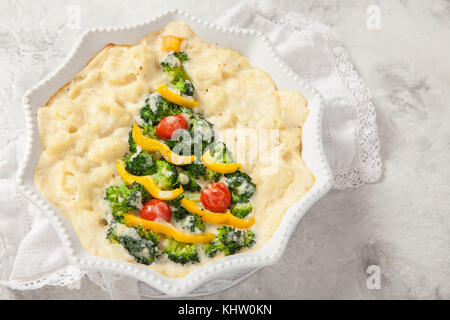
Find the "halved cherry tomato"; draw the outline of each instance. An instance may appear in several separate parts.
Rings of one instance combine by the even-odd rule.
[[[225,212],[230,205],[231,197],[230,193],[226,185],[222,182],[216,182],[208,186],[202,191],[200,199],[203,204],[205,208],[213,212]]]
[[[140,217],[147,220],[153,221],[157,218],[160,218],[170,223],[172,214],[170,206],[164,201],[155,198],[146,202],[140,212]]]
[[[178,115],[173,115],[164,117],[158,124],[156,127],[156,133],[161,139],[166,140],[171,138],[173,133],[177,130],[184,129],[188,129],[189,124],[188,123],[184,116],[180,114],[176,114]]]

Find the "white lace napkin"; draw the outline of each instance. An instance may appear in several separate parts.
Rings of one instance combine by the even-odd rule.
[[[381,174],[382,166],[379,154],[379,143],[375,118],[375,109],[371,102],[369,91],[353,68],[346,50],[342,47],[329,27],[296,13],[281,11],[269,1],[250,1],[239,4],[227,11],[215,22],[226,26],[248,28],[258,30],[266,34],[272,41],[281,55],[294,71],[320,91],[326,102],[323,137],[325,142],[325,150],[334,175],[334,188],[343,189],[377,181]],[[48,285],[72,285],[85,274],[76,267],[69,265],[55,232],[42,212],[16,195],[13,185],[13,179],[17,166],[16,149],[24,142],[19,130],[14,139],[8,136],[7,144],[0,152],[0,249],[0,283],[16,289],[32,289]],[[159,292],[135,280],[103,272],[90,272],[88,277],[109,292],[112,298],[138,298],[142,295],[151,296],[159,296]],[[195,291],[192,295],[197,295],[216,292],[232,285],[249,275],[253,270],[246,270],[222,280],[207,284]],[[3,110],[5,117],[0,118],[7,119],[7,110]],[[8,128],[8,122],[4,127]]]

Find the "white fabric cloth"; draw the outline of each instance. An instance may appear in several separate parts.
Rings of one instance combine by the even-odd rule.
[[[375,110],[372,104],[369,91],[353,68],[346,51],[341,45],[329,27],[296,13],[281,11],[269,1],[251,1],[241,3],[227,11],[214,22],[228,26],[254,29],[264,33],[272,40],[280,54],[296,73],[320,91],[326,103],[323,135],[326,153],[334,175],[334,188],[343,189],[377,181],[381,174],[382,166],[379,154],[379,143],[375,118]],[[3,108],[0,121],[5,122],[1,124],[0,181],[0,283],[16,289],[30,289],[39,288],[45,285],[74,285],[85,273],[77,267],[69,264],[55,231],[44,214],[33,205],[20,197],[14,188],[14,178],[18,163],[17,155],[23,142],[23,128],[14,130],[8,122],[8,110]],[[103,272],[91,272],[87,275],[96,283],[109,292],[112,298],[138,298],[142,295],[151,296],[161,295],[157,291],[135,280]],[[207,294],[224,289],[243,279],[256,270],[246,270],[222,280],[207,284],[195,291],[193,295]]]

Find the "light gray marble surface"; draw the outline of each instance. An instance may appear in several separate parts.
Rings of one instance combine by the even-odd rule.
[[[329,25],[334,29],[352,56],[355,66],[371,89],[376,108],[385,170],[381,182],[352,190],[332,191],[314,206],[299,224],[283,258],[276,265],[263,269],[233,288],[204,298],[209,299],[359,299],[420,298],[431,299],[450,299],[450,99],[448,94],[450,87],[450,0],[318,0],[276,1],[283,10],[301,12]],[[24,124],[21,101],[24,91],[54,68],[61,61],[83,30],[96,26],[128,24],[143,21],[167,9],[178,7],[211,21],[221,12],[234,4],[234,0],[210,1],[185,0],[181,1],[31,1],[0,0],[0,97],[2,103],[17,105],[17,113],[11,116],[18,126]],[[15,291],[0,287],[1,295],[14,299],[107,299],[108,295],[85,277],[79,289],[48,287],[33,291]],[[381,270],[381,290],[368,290],[366,269],[370,265],[378,265]],[[81,9],[81,30],[67,27],[67,6],[76,3]],[[381,25],[379,30],[368,30],[366,8],[376,4],[381,10]]]

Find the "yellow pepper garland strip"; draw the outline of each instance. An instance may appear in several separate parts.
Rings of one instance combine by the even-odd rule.
[[[198,105],[199,104],[197,101],[188,99],[168,89],[166,84],[161,84],[163,85],[158,86],[156,90],[162,97],[178,105],[180,105],[188,108],[192,108]]]
[[[161,190],[156,183],[151,177],[147,176],[136,176],[129,173],[126,170],[125,164],[119,159],[116,162],[117,169],[120,176],[127,184],[131,184],[135,182],[142,184],[147,191],[155,198],[163,200],[171,200],[176,198],[183,193],[183,188],[180,186],[179,188],[167,191]]]
[[[211,155],[209,150],[208,149],[202,157],[202,160],[205,166],[211,170],[215,172],[225,174],[234,172],[243,168],[240,164],[232,163],[218,163]]]
[[[188,234],[180,232],[173,228],[167,225],[152,221],[143,219],[134,215],[130,214],[125,214],[124,217],[125,221],[128,226],[141,226],[152,231],[166,235],[171,237],[178,241],[186,243],[196,243],[201,244],[210,242],[214,239],[215,235],[211,233],[197,234]]]
[[[181,45],[185,38],[173,36],[172,35],[168,35],[166,36],[161,36],[162,50],[166,51],[170,51],[179,52],[180,50]]]
[[[245,219],[237,218],[231,214],[228,210],[224,213],[214,213],[204,209],[199,208],[196,203],[183,197],[180,202],[183,207],[190,213],[199,215],[205,223],[206,222],[216,224],[223,224],[238,228],[239,229],[246,229],[252,226],[255,222],[255,218]]]
[[[177,165],[184,165],[189,164],[194,162],[196,158],[194,155],[188,156],[181,156],[171,151],[169,147],[165,144],[155,139],[150,138],[145,136],[140,128],[136,123],[133,127],[132,132],[133,139],[137,145],[138,145],[143,149],[147,151],[159,151],[162,157],[170,163]]]

